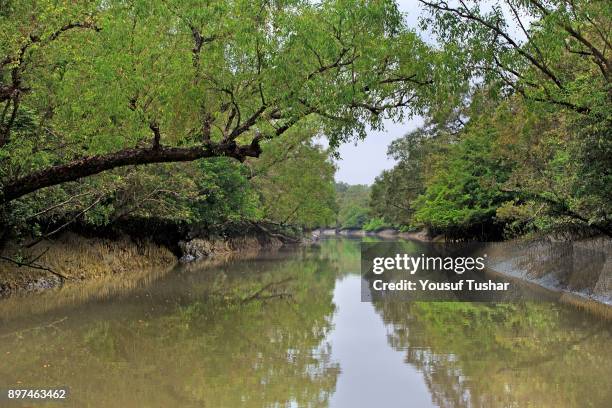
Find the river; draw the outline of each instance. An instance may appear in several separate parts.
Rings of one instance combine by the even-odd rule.
[[[567,305],[550,302],[519,301],[510,303],[427,302],[388,301],[375,303],[360,302],[359,241],[330,238],[315,246],[260,253],[255,258],[181,266],[168,271],[155,271],[119,286],[104,281],[37,295],[0,301],[0,388],[49,388],[65,386],[69,389],[67,401],[43,405],[63,407],[326,407],[345,408],[376,407],[612,407],[612,324]],[[0,401],[0,405],[19,406],[16,402]]]

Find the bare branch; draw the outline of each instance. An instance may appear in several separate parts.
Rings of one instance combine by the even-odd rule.
[[[105,195],[101,195],[95,200],[87,207],[77,214],[71,219],[54,230],[50,232],[45,234],[38,239],[27,245],[26,244],[26,248],[31,248],[46,239],[55,234],[59,232],[74,222],[82,216],[100,202]]]
[[[264,112],[268,106],[263,105],[258,109],[241,125],[237,125],[231,133],[229,134],[228,139],[232,140],[239,136],[250,129],[254,125]],[[237,123],[239,124],[239,120]]]
[[[44,214],[49,212],[57,208],[61,207],[70,203],[74,200],[78,198],[92,194],[92,192],[87,192],[75,195],[64,201],[47,208],[27,217],[27,220],[30,220]]]
[[[341,61],[349,50],[348,48],[344,48],[340,51],[339,55],[333,63],[326,65],[321,65],[316,71],[312,72],[307,76],[307,80],[312,79],[315,75],[320,74],[335,68],[338,68],[352,64],[357,58],[356,55],[350,58],[346,61]]]
[[[55,271],[48,267],[29,261],[23,261],[0,255],[0,259],[13,264],[19,267],[25,267],[33,269],[41,270],[46,271],[58,277],[63,280],[69,280],[70,278],[60,273]]]

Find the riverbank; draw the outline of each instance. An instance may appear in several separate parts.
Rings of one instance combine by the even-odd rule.
[[[595,237],[570,241],[538,240],[512,241],[486,244],[484,251],[489,255],[488,269],[500,274],[536,284],[544,288],[573,295],[585,299],[612,306],[612,240],[605,237]]]
[[[395,229],[387,228],[374,231],[366,231],[362,229],[352,228],[340,228],[336,229],[332,228],[323,228],[313,231],[314,238],[323,237],[338,236],[342,237],[357,238],[369,236],[372,237],[378,237],[386,239],[396,238],[426,242],[440,242],[444,241],[444,236],[433,236],[426,228],[419,231],[409,232],[401,232]]]
[[[573,237],[542,237],[538,239],[521,239],[498,242],[483,243],[480,251],[489,255],[488,269],[497,274],[530,283],[546,289],[567,294],[574,297],[573,301],[577,302],[581,299],[612,307],[612,240],[606,237]],[[353,238],[374,237],[390,240],[409,240],[423,242],[444,242],[444,236],[433,236],[426,230],[406,233],[391,229],[384,229],[377,231],[366,231],[359,229],[318,229],[312,233],[315,238],[326,237],[344,237]]]
[[[199,227],[190,227],[157,221],[140,222],[135,219],[121,225],[100,229],[83,226],[75,226],[51,239],[42,241],[31,240],[23,243],[6,242],[0,250],[0,255],[4,258],[0,263],[0,298],[19,293],[37,292],[61,286],[65,283],[93,280],[130,274],[135,271],[151,269],[169,268],[180,262],[184,263],[217,256],[225,256],[239,252],[254,252],[266,248],[277,248],[287,244],[301,243],[301,238],[287,233],[270,224],[248,222],[227,224],[214,229]]]
[[[202,262],[192,263],[167,271],[153,271],[146,279],[113,279],[112,283],[131,281],[130,285],[111,289],[104,296],[97,281],[85,282],[35,296],[14,296],[0,302],[0,378],[17,388],[47,384],[63,384],[70,388],[69,406],[137,407],[146,406],[188,407],[193,406],[234,407],[291,406],[293,400],[300,406],[358,407],[363,406],[414,406],[434,408],[439,400],[451,407],[470,396],[468,403],[502,407],[529,404],[538,407],[606,407],[611,395],[607,385],[612,374],[611,322],[557,302],[474,303],[385,301],[374,303],[362,302],[359,295],[361,288],[359,240],[329,239],[312,246],[275,252],[261,251],[255,258],[224,261],[221,256]],[[363,383],[363,372],[379,380],[379,392],[371,392]],[[528,387],[537,383],[537,393]]]
[[[38,269],[5,262],[0,262],[0,297],[18,293],[36,292],[60,286],[67,281],[74,282],[105,279],[125,279],[135,271],[170,268],[177,263],[241,253],[254,253],[265,248],[278,248],[287,244],[302,243],[302,238],[280,231],[275,225],[250,223],[230,224],[214,230],[154,222],[141,225],[133,219],[118,229],[93,230],[79,227],[59,235],[55,239],[43,241],[29,248],[25,245],[5,244],[0,255],[13,259],[35,259]],[[489,270],[535,284],[547,289],[563,292],[606,305],[612,305],[612,263],[609,255],[612,251],[612,244],[609,239],[600,237],[573,241],[542,240],[538,241],[511,241],[485,244],[484,250],[490,255]],[[338,237],[359,238],[371,236],[386,239],[402,239],[426,242],[438,242],[440,237],[431,237],[424,231],[413,233],[402,233],[392,230],[376,231],[319,229],[312,232],[314,241],[322,237]]]

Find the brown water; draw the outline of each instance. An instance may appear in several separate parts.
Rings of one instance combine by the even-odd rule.
[[[612,324],[558,303],[524,302],[505,304],[386,302],[374,304],[360,302],[359,242],[347,240],[328,240],[313,248],[300,248],[217,265],[205,264],[156,273],[120,287],[66,288],[57,292],[0,302],[0,388],[68,386],[69,396],[66,402],[33,406],[118,407],[478,407],[612,407]],[[0,406],[20,406],[0,399]]]

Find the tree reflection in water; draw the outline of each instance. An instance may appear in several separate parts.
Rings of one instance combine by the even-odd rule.
[[[34,386],[68,385],[71,391],[70,406],[157,407],[182,406],[239,407],[282,407],[294,405],[302,407],[325,407],[335,387],[339,367],[330,360],[330,350],[325,340],[334,310],[332,299],[335,278],[334,268],[324,259],[304,253],[300,256],[268,262],[263,259],[251,262],[237,262],[197,272],[180,272],[141,290],[103,302],[82,305],[44,318],[50,322],[67,316],[55,325],[2,334],[0,376],[7,384]]]
[[[344,279],[359,279],[360,262],[359,241],[328,240],[315,247],[263,255],[253,259],[214,263],[205,268],[200,265],[179,269],[99,297],[84,289],[82,297],[66,303],[64,296],[76,293],[72,291],[0,302],[0,378],[4,386],[37,387],[70,386],[70,401],[56,406],[101,407],[328,407],[337,385],[352,396],[379,392],[400,377],[414,382],[401,389],[393,388],[382,406],[399,403],[393,393],[422,392],[421,399],[442,407],[608,407],[612,397],[611,325],[574,309],[554,303],[474,303],[385,301],[355,308],[354,303],[338,301],[338,306],[348,318],[343,332],[330,335],[336,306],[333,295],[336,283]],[[342,350],[329,350],[333,337],[353,343],[368,337],[382,340],[382,347],[366,348],[367,356]],[[370,375],[373,361],[393,361],[377,372],[378,388],[368,388],[354,378]],[[363,364],[339,366],[334,360],[339,354]],[[426,386],[415,370],[422,372]]]
[[[609,381],[612,376],[612,328],[609,323],[598,321],[568,307],[550,303],[485,304],[461,302],[415,302],[387,301],[374,304],[377,311],[392,330],[387,340],[391,346],[406,353],[406,362],[416,367],[423,373],[435,403],[441,407],[607,407],[612,399]]]

